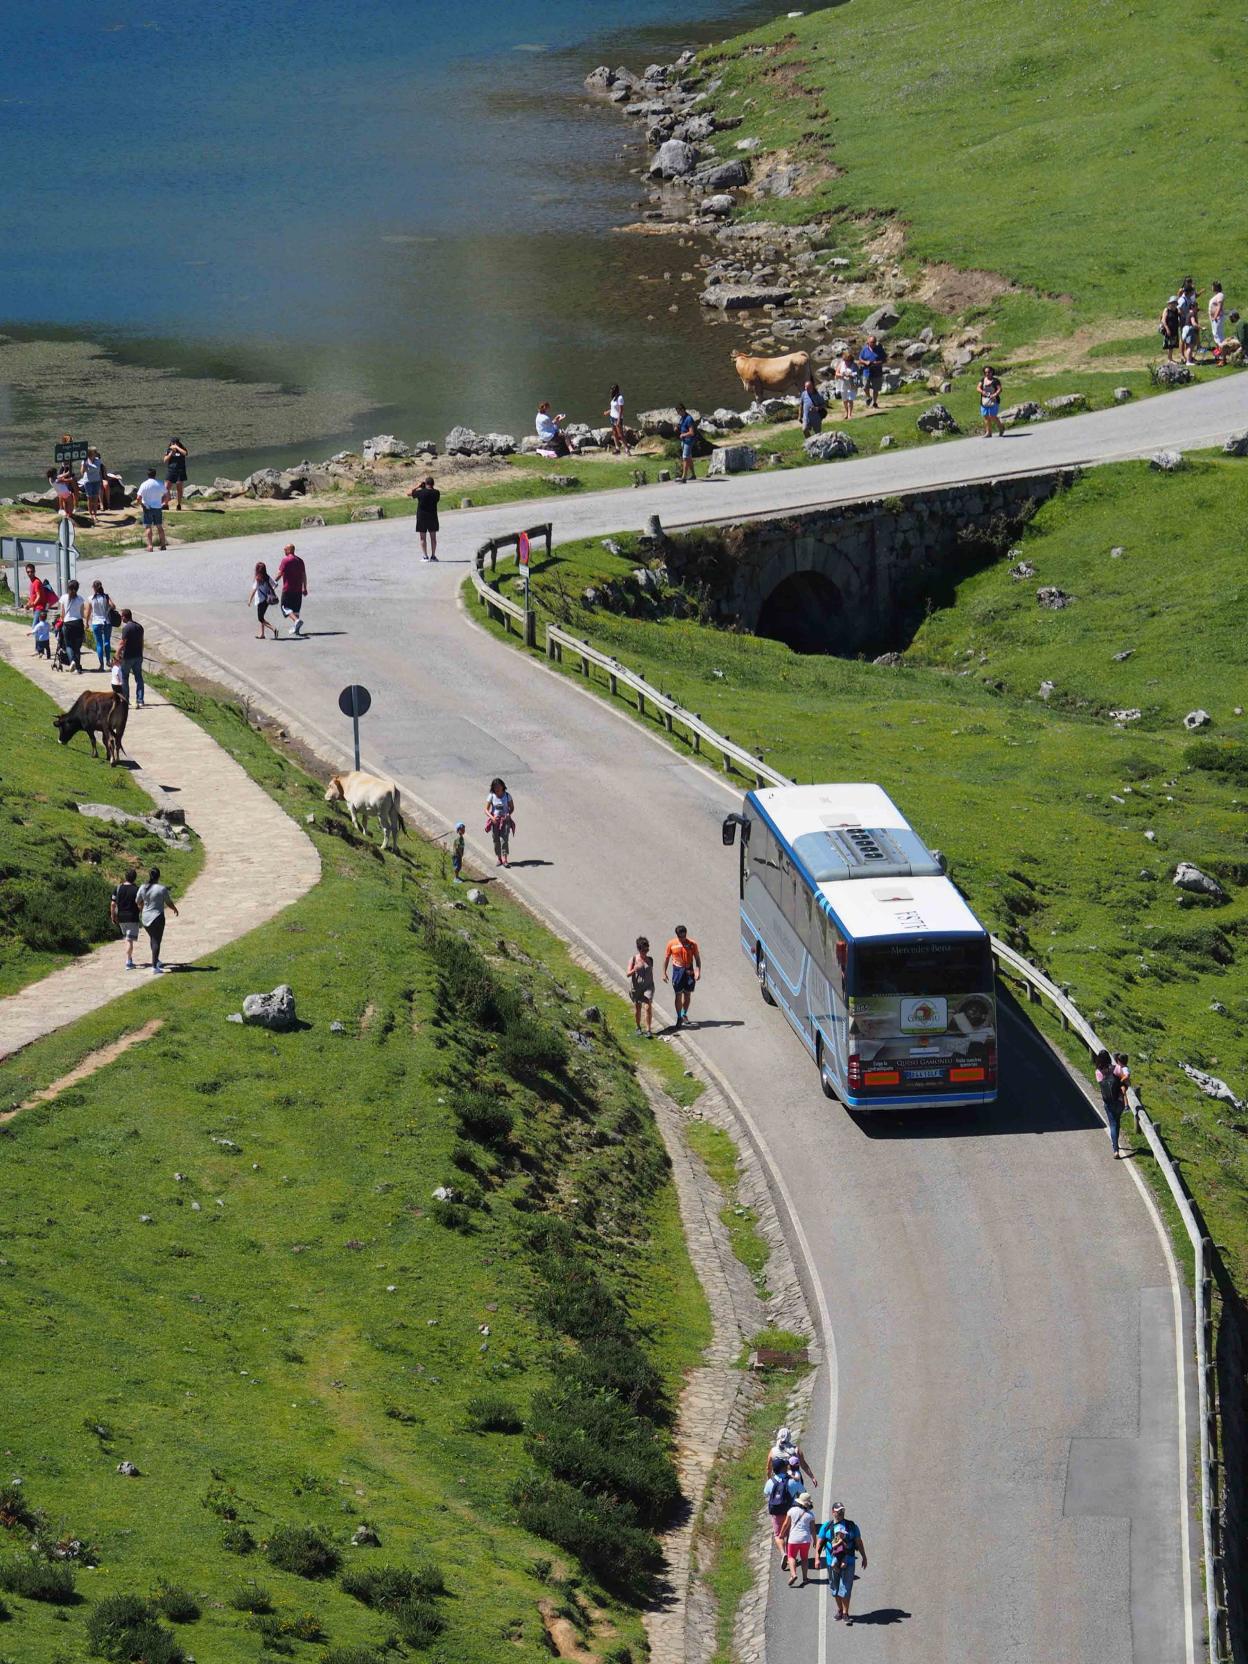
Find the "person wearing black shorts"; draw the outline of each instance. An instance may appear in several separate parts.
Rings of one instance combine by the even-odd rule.
[[[663,975],[665,981],[670,981],[675,999],[677,1029],[688,1024],[689,1018],[689,1007],[692,994],[701,976],[702,965],[698,943],[688,935],[686,925],[676,925],[674,936],[667,945],[664,958]]]
[[[438,504],[441,492],[435,488],[433,477],[427,476],[411,489],[410,495],[417,502],[416,529],[422,551],[422,559],[426,561],[437,561],[437,537],[439,528]]]
[[[175,437],[170,440],[164,457],[168,495],[176,495],[176,508],[179,512],[183,507],[183,493],[187,478],[187,468],[188,452],[180,438]]]

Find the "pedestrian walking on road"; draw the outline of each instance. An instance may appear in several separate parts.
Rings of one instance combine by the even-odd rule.
[[[768,1459],[769,1468],[773,1469],[778,1461],[787,1467],[797,1463],[799,1473],[805,1474],[809,1478],[811,1490],[818,1488],[816,1479],[803,1451],[794,1438],[789,1426],[781,1426],[777,1431],[775,1441],[769,1452]]]
[[[428,475],[411,489],[409,495],[417,502],[416,527],[424,561],[437,561],[437,536],[440,529],[438,507],[441,493],[435,486],[433,477]]]
[[[140,909],[138,901],[137,873],[133,867],[125,871],[123,882],[114,889],[110,902],[110,918],[121,934],[125,948],[125,969],[130,970],[136,969],[133,957],[134,944],[137,939],[140,927]]]
[[[153,537],[158,535],[161,551],[167,550],[167,541],[163,521],[163,513],[168,504],[168,488],[159,481],[155,467],[149,467],[146,479],[137,487],[136,498],[141,507],[146,546],[149,552],[153,550]]]
[[[642,1020],[643,1010],[646,1019],[644,1032],[647,1038],[653,1038],[653,998],[655,989],[654,964],[648,939],[640,935],[636,940],[634,953],[630,960],[625,973],[628,979],[634,1007],[636,1029],[640,1035],[643,1031]]]
[[[164,456],[167,487],[167,496],[171,494],[176,495],[176,511],[183,510],[183,495],[188,476],[187,471],[188,450],[180,439],[175,437],[170,440]]]
[[[453,841],[451,847],[451,861],[453,873],[453,882],[462,884],[462,869],[465,851],[465,823],[461,821],[455,825]]]
[[[85,639],[86,604],[79,592],[79,585],[77,579],[71,579],[68,585],[62,608],[63,627],[62,644],[68,655],[68,662],[75,673],[82,675],[81,654]]]
[[[136,900],[140,909],[141,921],[149,940],[152,958],[151,968],[154,974],[160,974],[165,968],[160,957],[166,918],[166,909],[178,917],[178,909],[172,900],[168,887],[162,883],[160,869],[154,866],[149,871],[147,882],[138,888]]]
[[[106,593],[102,580],[96,579],[93,583],[91,596],[88,605],[88,618],[98,659],[98,669],[102,672],[108,669],[112,659],[111,642],[114,620],[119,618],[110,596]]]
[[[613,384],[610,390],[608,408],[606,412],[611,425],[611,444],[615,454],[632,454],[624,428],[624,401],[619,384]]]
[[[676,409],[678,417],[677,434],[680,450],[680,468],[679,481],[683,483],[696,479],[694,460],[694,454],[697,435],[697,423],[683,403],[678,403]]]
[[[809,1582],[808,1570],[815,1525],[812,1500],[808,1492],[802,1491],[788,1511],[782,1526],[780,1539],[784,1546],[789,1586],[797,1584],[797,1569],[800,1561],[802,1572],[802,1588]]]
[[[144,629],[133,617],[131,609],[124,607],[121,611],[120,645],[118,655],[123,675],[124,695],[128,703],[130,696],[130,679],[133,674],[135,684],[136,708],[144,709],[145,693],[143,677]]]
[[[277,603],[277,592],[264,561],[258,561],[255,566],[252,585],[247,600],[247,605],[255,603],[257,620],[260,628],[256,639],[265,640],[267,631],[271,631],[274,641],[278,636],[278,631],[275,625],[267,622],[266,615],[269,607]]]
[[[984,437],[991,437],[994,431],[1004,438],[1004,429],[999,415],[1002,385],[1000,380],[992,366],[987,366],[978,385],[978,391],[981,403],[981,415],[984,420]]]
[[[808,378],[804,385],[800,400],[800,415],[804,437],[809,437],[820,432],[828,410],[827,402],[819,391],[813,378]]]
[[[491,835],[497,864],[505,868],[509,866],[509,853],[510,839],[514,832],[514,801],[503,780],[496,776],[491,782],[485,808],[487,818],[485,830]]]
[[[785,1556],[785,1547],[782,1538],[782,1532],[789,1510],[795,1499],[790,1493],[787,1469],[785,1462],[776,1462],[764,1484],[763,1497],[767,1509],[774,1542],[781,1557]]]
[[[819,1536],[820,1548],[829,1570],[828,1585],[836,1604],[836,1621],[843,1621],[852,1626],[854,1620],[849,1616],[853,1585],[857,1574],[857,1560],[860,1555],[864,1572],[868,1564],[865,1543],[855,1522],[845,1518],[844,1504],[837,1502],[831,1505],[829,1520],[820,1527]]]
[[[688,1025],[689,1018],[689,1006],[692,994],[701,976],[702,967],[699,945],[689,936],[685,924],[675,926],[675,934],[666,947],[663,971],[664,982],[670,981],[675,998],[677,1028]]]
[[[1116,1071],[1114,1060],[1107,1050],[1102,1049],[1096,1056],[1095,1073],[1105,1115],[1112,1154],[1115,1159],[1120,1159],[1121,1153],[1119,1145],[1120,1125],[1122,1113],[1125,1106],[1125,1087],[1122,1079]]]
[[[286,618],[295,620],[287,634],[293,638],[303,634],[303,622],[301,616],[303,602],[308,592],[306,568],[302,558],[297,556],[293,543],[285,546],[277,573],[281,611]]]

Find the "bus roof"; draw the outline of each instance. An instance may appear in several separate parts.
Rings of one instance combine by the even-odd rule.
[[[866,783],[834,784],[764,788],[750,794],[746,801],[754,803],[790,850],[844,933],[853,940],[896,938],[916,934],[984,934],[984,928],[951,881],[940,874],[936,862],[887,794],[877,785]],[[843,860],[829,858],[826,869],[818,869],[807,852],[824,838],[842,828],[900,833],[891,852],[903,858],[884,873],[866,864],[854,874]]]

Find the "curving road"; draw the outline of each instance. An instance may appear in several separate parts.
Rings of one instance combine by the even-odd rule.
[[[823,1483],[819,1501],[839,1492],[864,1530],[872,1561],[854,1602],[864,1621],[844,1635],[822,1590],[777,1588],[768,1619],[774,1657],[827,1657],[846,1647],[868,1662],[1096,1660],[1096,1664],[1161,1664],[1194,1656],[1186,1438],[1178,1284],[1153,1214],[1128,1165],[1111,1163],[1106,1137],[1082,1092],[1019,1017],[1006,1019],[1000,1103],[975,1118],[858,1125],[821,1097],[813,1069],[777,1012],[764,1008],[737,945],[735,857],[720,846],[719,823],[734,794],[611,707],[488,637],[461,614],[456,595],[472,550],[482,538],[551,516],[561,537],[610,532],[658,511],[667,524],[749,514],[1215,442],[1248,423],[1248,377],[989,440],[968,440],[802,471],[451,514],[439,566],[420,565],[410,521],[296,533],[310,570],[309,641],[260,644],[242,604],[255,558],[274,559],[284,537],[251,538],[107,564],[113,596],[204,650],[230,678],[328,754],[345,755],[350,730],[335,708],[339,688],[362,680],[375,696],[365,727],[365,765],[395,776],[437,827],[465,818],[481,856],[478,813],[490,775],[501,772],[517,796],[516,891],[605,964],[621,967],[639,930],[662,942],[679,919],[700,939],[707,965],[692,1043],[730,1087],[767,1154],[828,1330],[828,1356],[805,1444]],[[141,761],[142,720],[127,735]]]

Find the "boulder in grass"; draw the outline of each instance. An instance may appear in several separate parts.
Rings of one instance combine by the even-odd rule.
[[[723,476],[752,471],[757,467],[758,459],[756,450],[751,446],[742,444],[720,446],[712,452],[707,472],[709,477]]]
[[[1089,407],[1087,397],[1081,393],[1068,393],[1051,398],[1045,401],[1045,409],[1060,413],[1086,411]]]
[[[893,306],[886,304],[879,307],[868,315],[861,326],[863,333],[867,335],[883,333],[895,328],[900,321],[900,314]]]
[[[1240,433],[1228,436],[1223,445],[1223,453],[1229,457],[1242,458],[1248,455],[1248,430]]]
[[[272,468],[264,468],[251,473],[243,483],[243,494],[256,499],[283,499],[289,496],[291,490],[279,470]]]
[[[276,1031],[285,1031],[295,1028],[297,1021],[295,996],[290,986],[284,984],[267,993],[250,994],[244,998],[242,1015],[245,1024],[264,1027]]]
[[[1050,610],[1063,610],[1073,603],[1074,597],[1056,586],[1043,586],[1037,590],[1036,597],[1039,605]]]
[[[362,453],[364,462],[371,462],[383,459],[401,459],[410,458],[414,453],[411,447],[393,435],[378,435],[363,442]]]
[[[1204,896],[1216,902],[1221,903],[1227,900],[1226,892],[1217,880],[1189,862],[1180,862],[1176,867],[1172,881],[1174,886],[1190,893]]]
[[[1209,726],[1213,720],[1210,715],[1203,707],[1187,712],[1183,720],[1185,729],[1189,731],[1195,731]]]
[[[915,422],[921,432],[931,434],[941,432],[955,433],[960,432],[957,422],[944,404],[936,403],[920,414]]]
[[[857,454],[858,448],[853,439],[843,429],[815,434],[804,439],[803,448],[806,456],[816,461],[829,461],[851,456]]]
[[[1154,381],[1163,386],[1172,387],[1190,384],[1193,379],[1191,368],[1186,364],[1178,362],[1165,362],[1154,366],[1151,373]]]
[[[1232,1090],[1226,1082],[1186,1063],[1181,1062],[1179,1066],[1203,1094],[1217,1101],[1224,1102],[1237,1111],[1242,1111],[1244,1103]]]
[[[1183,453],[1172,450],[1161,450],[1150,459],[1150,469],[1166,473],[1180,471],[1185,465]]]

